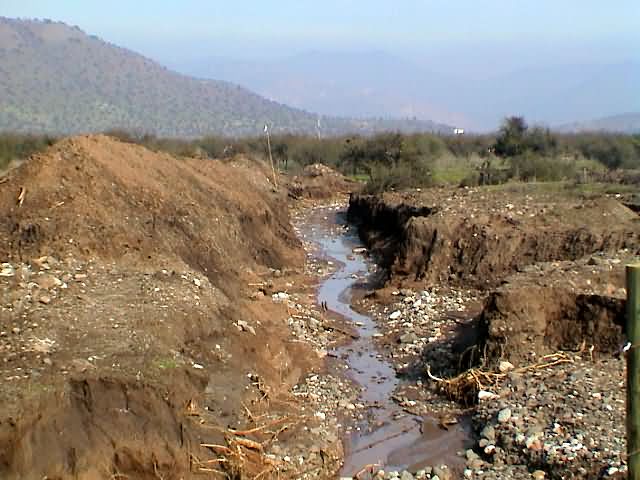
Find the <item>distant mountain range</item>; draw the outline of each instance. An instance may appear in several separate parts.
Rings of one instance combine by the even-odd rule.
[[[506,115],[524,115],[531,124],[558,125],[628,112],[640,111],[640,62],[630,62],[607,65],[572,65],[546,66],[487,77],[473,75],[463,78],[436,73],[438,65],[414,63],[387,53],[376,51],[351,53],[317,51],[269,62],[229,60],[218,58],[175,61],[172,67],[196,76],[220,78],[243,85],[267,97],[300,108],[331,114],[350,116],[412,116],[435,119],[446,123],[479,131],[495,130]]]
[[[122,128],[164,136],[191,137],[213,134],[235,136],[260,134],[265,123],[270,123],[274,132],[317,133],[319,116],[299,108],[291,108],[278,101],[269,100],[247,89],[226,81],[200,79],[173,72],[153,61],[131,51],[108,43],[79,29],[60,22],[0,18],[0,130],[27,132],[73,133]],[[320,134],[327,135],[350,133],[370,133],[386,130],[410,132],[425,131],[452,131],[448,125],[417,119],[408,112],[399,119],[365,118],[340,118],[334,113],[320,119]],[[214,71],[210,78],[219,78]],[[326,109],[319,113],[332,113]]]
[[[616,132],[628,134],[636,134],[640,133],[640,113],[628,113],[582,122],[578,122],[562,125],[554,129],[558,131],[571,133],[582,132],[597,132],[601,131],[612,132]]]

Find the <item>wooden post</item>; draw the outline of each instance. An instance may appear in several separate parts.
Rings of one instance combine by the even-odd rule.
[[[640,480],[640,347],[640,263],[626,266],[626,278],[627,300],[626,305],[627,321],[626,325],[628,339],[630,347],[627,353],[627,448],[629,473],[628,478],[632,480]]]
[[[269,157],[272,170],[273,177],[274,183],[276,190],[278,187],[276,173],[272,156],[272,154],[270,142],[270,135],[269,131],[268,126],[266,123],[264,129],[267,137],[268,149]]]

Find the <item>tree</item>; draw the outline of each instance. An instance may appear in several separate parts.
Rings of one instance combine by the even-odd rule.
[[[513,116],[505,119],[501,127],[497,138],[493,148],[496,155],[501,156],[511,157],[519,155],[523,153],[525,149],[525,138],[528,127],[523,117]]]

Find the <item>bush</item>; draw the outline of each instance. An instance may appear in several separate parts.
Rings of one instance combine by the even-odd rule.
[[[371,166],[370,173],[370,178],[364,188],[364,192],[372,194],[386,191],[429,186],[432,184],[431,166],[427,161],[422,160],[412,163],[404,161],[391,167],[378,163]]]
[[[569,178],[574,177],[577,171],[575,162],[570,160],[564,160],[558,157],[544,157],[531,152],[527,152],[523,154],[515,157],[510,160],[510,177],[522,181],[557,181]]]
[[[0,133],[0,170],[4,170],[9,165],[11,161],[25,159],[31,155],[42,150],[56,142],[56,137],[45,135],[18,134],[10,133]]]

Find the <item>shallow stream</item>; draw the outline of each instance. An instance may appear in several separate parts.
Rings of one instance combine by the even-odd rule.
[[[346,345],[337,348],[329,353],[347,363],[349,377],[362,387],[360,401],[367,406],[366,420],[357,425],[345,439],[345,460],[341,476],[352,476],[367,466],[376,465],[375,469],[415,471],[423,467],[445,464],[451,467],[459,467],[463,463],[457,453],[465,448],[466,434],[461,427],[455,426],[447,431],[440,427],[437,419],[432,417],[420,417],[408,413],[392,399],[392,395],[402,380],[397,377],[393,365],[379,353],[373,340],[379,329],[372,318],[354,311],[351,306],[355,289],[364,286],[372,275],[373,263],[359,252],[362,245],[353,227],[349,229],[343,212],[330,208],[315,210],[304,235],[318,247],[314,254],[319,258],[333,262],[336,270],[321,283],[318,293],[318,303],[326,302],[329,311],[342,317],[356,328],[358,338]]]

